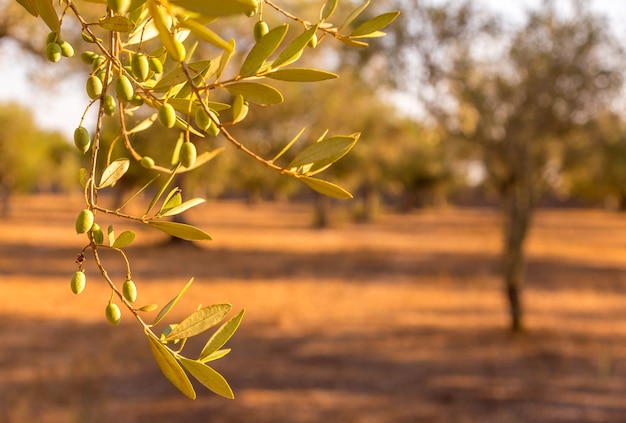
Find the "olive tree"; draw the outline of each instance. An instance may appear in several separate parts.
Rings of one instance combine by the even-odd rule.
[[[242,310],[224,322],[233,307],[229,304],[216,304],[198,308],[180,322],[166,323],[165,318],[192,283],[193,277],[155,316],[148,319],[147,313],[158,310],[157,304],[136,305],[137,289],[131,263],[124,249],[135,240],[135,232],[128,230],[116,232],[112,225],[105,229],[98,225],[99,216],[107,215],[145,225],[169,235],[189,241],[211,240],[211,236],[201,228],[170,220],[205,201],[202,197],[188,198],[173,183],[177,176],[208,164],[221,150],[199,152],[195,144],[219,135],[254,161],[287,177],[294,178],[321,194],[339,198],[351,198],[351,193],[317,175],[350,151],[359,138],[359,134],[332,134],[328,131],[322,132],[287,161],[282,160],[285,153],[296,145],[303,131],[295,133],[274,157],[263,157],[234,135],[231,128],[241,122],[257,106],[271,106],[285,101],[283,95],[271,81],[310,83],[336,78],[334,73],[313,67],[298,67],[293,65],[308,51],[331,39],[356,47],[366,47],[368,38],[385,35],[380,31],[396,18],[398,12],[390,12],[365,20],[358,18],[368,5],[369,0],[335,23],[338,0],[325,0],[315,19],[302,19],[271,0],[112,0],[89,3],[61,0],[57,6],[52,0],[17,0],[32,16],[41,18],[51,31],[46,40],[45,56],[53,63],[74,56],[74,46],[67,41],[69,32],[78,31],[88,49],[82,50],[80,56],[85,63],[85,88],[90,100],[80,121],[75,124],[74,141],[78,149],[89,156],[89,166],[81,169],[80,177],[84,191],[84,208],[77,213],[75,231],[86,236],[86,245],[79,251],[76,271],[71,279],[71,290],[79,295],[86,287],[85,260],[92,259],[111,291],[110,300],[103,306],[106,319],[113,325],[119,324],[123,310],[137,321],[164,376],[187,397],[194,399],[196,395],[189,375],[220,396],[234,398],[228,382],[208,364],[228,354],[224,346],[237,329],[244,314]],[[139,163],[153,178],[114,207],[105,207],[99,199],[99,195],[124,180],[132,161]],[[164,160],[145,155],[135,143],[135,136],[154,125],[161,125],[163,131],[173,131],[177,138]],[[217,30],[216,24],[229,19],[246,19],[255,43],[244,43],[242,52],[227,30]],[[126,276],[116,281],[109,274],[100,250],[112,250],[126,265]],[[187,339],[218,326],[197,357],[189,357],[184,348]],[[132,214],[127,206],[140,201],[149,190],[155,192],[141,214]],[[101,141],[103,132],[112,126],[117,132],[107,150]],[[95,128],[85,124],[88,113],[95,113]],[[267,22],[270,14],[282,23],[270,28]],[[118,154],[114,146],[122,145],[124,154]],[[88,14],[99,17],[89,21]],[[138,121],[132,116],[146,116]]]

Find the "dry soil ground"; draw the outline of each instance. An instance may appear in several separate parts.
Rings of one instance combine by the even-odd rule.
[[[107,324],[102,313],[110,292],[92,271],[85,293],[77,297],[69,291],[69,279],[84,238],[71,233],[80,198],[17,198],[13,217],[0,222],[0,316],[2,323],[0,358],[0,422],[17,422],[376,422],[626,422],[626,216],[598,211],[553,210],[540,212],[530,240],[526,295],[528,333],[513,337],[506,332],[506,315],[497,272],[498,218],[492,211],[472,209],[429,210],[406,215],[384,214],[376,224],[361,227],[339,219],[333,228],[321,231],[310,229],[308,208],[269,204],[250,207],[234,203],[206,204],[190,218],[215,236],[215,240],[197,249],[155,245],[164,238],[139,228],[139,243],[128,250],[141,301],[166,303],[192,275],[197,279],[173,314],[178,319],[201,303],[229,302],[248,311],[241,329],[229,343],[233,353],[215,364],[235,389],[235,401],[221,399],[200,388],[197,401],[188,401],[161,376],[139,327],[127,314],[118,328]],[[123,278],[117,256],[103,255],[114,277]]]

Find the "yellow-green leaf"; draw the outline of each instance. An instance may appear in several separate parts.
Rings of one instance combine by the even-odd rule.
[[[170,0],[171,4],[200,14],[206,17],[211,17],[226,16],[236,14],[248,14],[256,12],[258,5],[257,0],[174,0]]]
[[[122,158],[114,161],[104,170],[99,183],[98,188],[102,188],[114,185],[128,170],[130,165],[130,161],[126,158]]]
[[[255,44],[248,54],[239,72],[241,76],[248,76],[253,74],[259,70],[259,69],[278,47],[284,38],[288,28],[288,24],[284,24],[272,29]]]
[[[194,280],[193,276],[178,294],[173,298],[160,310],[152,324],[153,327],[158,324],[169,312],[179,300],[189,287],[190,287]]]
[[[203,385],[213,392],[223,397],[230,399],[234,399],[234,394],[228,383],[222,375],[207,365],[203,363],[180,356],[178,358],[180,362],[189,373]]]
[[[98,21],[98,25],[107,30],[117,32],[129,32],[133,30],[135,26],[131,20],[124,16],[117,15],[114,16],[102,18]]]
[[[153,18],[154,24],[158,32],[159,38],[167,51],[173,60],[179,62],[183,61],[185,57],[184,51],[180,50],[176,43],[168,25],[167,12],[153,0],[148,0],[149,11]]]
[[[203,362],[215,352],[219,350],[233,335],[238,328],[245,312],[245,310],[241,310],[238,314],[223,324],[212,336],[205,345],[199,356],[198,360]]]
[[[40,16],[39,15],[36,4],[35,4],[34,0],[17,0],[20,5],[25,9],[32,15],[36,17]]]
[[[349,25],[369,6],[370,2],[370,0],[366,0],[364,3],[352,11],[350,15],[348,16],[344,22],[338,29],[340,31],[345,28]]]
[[[146,333],[150,347],[156,362],[164,376],[178,389],[186,396],[191,399],[196,399],[196,393],[188,377],[181,366],[176,359],[174,353],[151,334],[146,329]]]
[[[275,68],[289,64],[299,58],[303,50],[315,34],[319,26],[315,25],[305,31],[288,44],[278,55],[272,63],[272,67]]]
[[[177,215],[189,209],[205,202],[205,199],[201,198],[193,198],[182,203],[176,206],[168,208],[169,209],[158,215],[162,217]]]
[[[304,166],[311,165],[308,171],[312,172],[321,169],[338,160],[350,151],[359,138],[360,134],[356,134],[349,136],[336,136],[327,138],[308,146],[297,155],[287,167],[292,169]]]
[[[56,32],[60,32],[60,24],[57,13],[53,5],[52,0],[34,0],[34,4],[36,8],[38,13],[51,31]]]
[[[196,311],[181,321],[165,338],[166,341],[170,341],[188,338],[199,334],[218,324],[230,311],[232,309],[232,305],[228,304],[217,304],[208,306]]]
[[[266,84],[253,82],[242,82],[231,84],[226,86],[226,89],[234,95],[241,95],[248,101],[260,105],[272,105],[282,103],[284,99],[281,93],[273,87]]]
[[[279,80],[295,82],[315,82],[337,78],[339,75],[329,72],[315,69],[303,68],[291,68],[287,69],[280,69],[267,74],[268,78]]]
[[[135,232],[130,230],[126,230],[119,234],[119,235],[111,246],[114,248],[123,248],[129,245],[134,241],[135,237]]]
[[[191,225],[181,223],[165,221],[148,221],[147,223],[151,226],[165,233],[178,238],[190,241],[212,240],[212,237],[207,233],[198,228]]]
[[[216,33],[205,26],[196,21],[191,19],[188,19],[181,22],[180,25],[190,30],[196,36],[202,40],[206,42],[224,50],[228,50],[232,49],[232,45],[227,42]]]
[[[312,189],[321,194],[340,199],[349,199],[353,198],[351,194],[347,191],[340,187],[327,181],[316,178],[303,176],[298,179],[304,183]]]
[[[374,18],[368,20],[360,24],[350,35],[352,37],[363,37],[372,36],[372,34],[382,34],[374,36],[380,36],[385,34],[378,32],[387,26],[397,18],[400,12],[396,11],[397,12],[391,12],[385,13]]]
[[[325,20],[329,18],[334,12],[337,6],[338,2],[338,0],[327,0],[322,9],[320,14],[320,18],[321,20]]]

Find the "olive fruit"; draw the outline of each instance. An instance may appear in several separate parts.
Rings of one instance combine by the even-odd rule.
[[[61,59],[62,55],[62,51],[60,46],[56,43],[52,42],[47,44],[46,49],[46,58],[51,62],[57,62]]]
[[[92,75],[87,79],[86,86],[86,90],[87,94],[91,99],[95,99],[101,96],[103,88],[103,84],[101,80],[96,75]]]
[[[116,102],[112,95],[108,94],[106,94],[103,101],[103,106],[104,112],[106,115],[111,116],[115,113],[116,107]]]
[[[93,241],[97,244],[102,244],[104,241],[104,235],[102,230],[98,224],[94,223],[91,229],[91,233],[93,238]]]
[[[74,49],[70,43],[66,41],[62,40],[58,40],[57,43],[60,46],[61,50],[62,56],[66,57],[70,57],[74,56]]]
[[[203,130],[207,130],[211,124],[211,120],[207,114],[202,108],[198,107],[195,113],[195,122],[199,129]]]
[[[117,97],[121,100],[125,101],[129,101],[133,98],[134,92],[133,86],[128,77],[124,75],[120,75],[117,79],[115,83],[115,89]]]
[[[90,135],[87,129],[81,126],[76,128],[74,132],[74,141],[76,146],[83,154],[87,152],[90,147],[91,142]]]
[[[105,313],[107,321],[113,325],[118,325],[121,319],[121,311],[118,306],[114,303],[110,303],[106,306]]]
[[[134,302],[136,300],[137,296],[137,289],[135,284],[132,280],[128,279],[123,283],[122,290],[123,296],[126,300],[130,302]]]
[[[269,28],[267,23],[265,21],[261,20],[256,22],[254,26],[253,31],[254,37],[257,42],[265,35],[269,32]]]
[[[174,109],[172,105],[165,102],[158,110],[158,117],[161,123],[167,128],[172,128],[176,121],[176,114]]]
[[[83,209],[78,215],[76,220],[75,227],[77,234],[85,233],[91,229],[94,223],[94,215],[92,211],[88,209]]]
[[[80,271],[76,271],[73,275],[71,279],[71,289],[73,293],[77,295],[81,293],[84,289],[86,285],[86,277],[84,272]]]
[[[138,81],[143,82],[148,78],[149,72],[149,60],[144,54],[140,53],[132,54],[131,61],[131,68],[133,73]]]
[[[155,162],[154,159],[148,156],[143,156],[140,162],[141,166],[147,169],[150,169],[154,167],[155,166]]]
[[[182,144],[179,155],[180,162],[183,166],[187,168],[191,167],[195,163],[197,155],[196,146],[192,143],[187,141]]]

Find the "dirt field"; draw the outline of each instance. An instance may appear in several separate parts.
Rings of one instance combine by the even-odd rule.
[[[353,225],[340,212],[332,229],[320,231],[309,229],[309,209],[267,204],[250,207],[234,203],[206,204],[190,218],[216,238],[199,248],[154,245],[164,238],[136,227],[140,243],[128,250],[141,301],[165,304],[192,275],[197,279],[171,317],[179,318],[200,304],[228,302],[247,311],[242,327],[229,344],[233,353],[214,364],[235,390],[235,401],[221,399],[198,386],[199,399],[188,401],[161,376],[138,325],[127,313],[118,328],[107,324],[102,313],[110,292],[92,270],[86,291],[78,297],[70,293],[69,280],[84,238],[72,234],[74,216],[81,199],[17,198],[14,217],[0,222],[0,315],[3,321],[0,354],[0,422],[130,422],[373,422],[626,422],[626,216],[596,211],[541,211],[529,244],[528,282],[525,295],[528,333],[513,337],[505,331],[507,320],[497,272],[498,220],[494,212],[472,209],[427,210],[409,215],[386,214],[374,225]],[[123,277],[116,256],[105,254],[104,259],[114,277]]]

